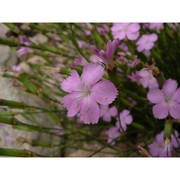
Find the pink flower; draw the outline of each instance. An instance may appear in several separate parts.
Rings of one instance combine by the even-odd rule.
[[[136,56],[135,59],[131,62],[132,63],[128,66],[133,67],[137,66],[140,62]]]
[[[99,34],[104,35],[106,34],[106,29],[103,27],[98,27],[97,29],[99,33]]]
[[[180,117],[180,88],[176,89],[178,85],[176,80],[168,79],[170,80],[166,80],[163,86],[162,90],[158,89],[153,89],[148,92],[147,97],[150,102],[156,105],[153,106],[153,114],[155,118],[162,119],[166,118],[169,115],[175,119],[179,119]]]
[[[157,81],[155,77],[153,76],[152,71],[153,70],[142,69],[141,71],[137,72],[139,74],[136,76],[139,76],[139,83],[142,84],[143,87],[146,88],[152,89],[154,88],[158,88],[159,86]]]
[[[110,142],[113,146],[115,143],[115,141],[114,140],[120,136],[120,133],[117,127],[113,127],[109,129],[106,131],[106,133],[108,136],[108,140],[107,140],[109,144]]]
[[[95,46],[91,46],[92,50],[94,51],[96,55],[106,62],[109,63],[109,61],[111,61],[114,55],[115,51],[118,46],[119,42],[119,39],[116,39],[112,41],[110,39],[107,44],[106,51],[102,50],[99,51]]]
[[[20,65],[13,65],[12,67],[12,71],[13,70],[18,72],[22,70],[21,69]]]
[[[110,29],[108,25],[107,24],[103,24],[101,27],[97,27],[97,32],[98,30],[99,34],[103,36],[107,34],[107,31],[108,33]]]
[[[141,78],[137,72],[134,73],[134,72],[131,74],[126,76],[133,82],[137,82],[138,83]]]
[[[88,36],[91,35],[91,31],[89,30],[85,30],[85,34]]]
[[[101,105],[100,108],[100,117],[102,117],[105,122],[110,122],[111,121],[111,117],[114,117],[118,114],[117,109],[115,106],[110,107],[110,108],[106,105]]]
[[[137,51],[140,52],[144,51],[147,52],[151,49],[153,48],[155,42],[158,38],[158,36],[154,33],[152,34],[146,34],[142,35],[140,39],[138,40],[136,44],[138,47],[137,46]]]
[[[112,103],[115,99],[117,95],[117,90],[113,83],[107,80],[101,80],[102,77],[105,72],[103,67],[101,65],[95,64],[89,64],[85,66],[84,65],[83,72],[81,76],[81,78],[78,74],[77,71],[73,70],[70,77],[68,77],[65,81],[61,83],[61,87],[64,91],[69,93],[69,94],[62,98],[62,103],[65,108],[67,108],[68,112],[67,116],[69,117],[73,117],[74,116],[78,113],[80,113],[80,119],[86,124],[90,124],[90,123],[94,124],[98,122],[100,115],[100,109],[99,105],[108,105]]]
[[[29,43],[30,45],[30,41],[28,40],[29,39],[24,36],[20,36],[19,39],[20,43],[28,45]]]
[[[20,48],[17,52],[17,56],[20,57],[24,55],[29,52],[29,48],[27,47],[20,47]]]
[[[155,139],[152,144],[148,145],[149,150],[151,155],[154,156],[158,157],[156,156],[161,156],[164,146],[164,133],[162,130],[162,132],[156,135]]]
[[[134,60],[128,59],[122,55],[120,58],[119,63],[126,63],[128,67],[132,68],[139,64],[139,61],[136,57]]]
[[[84,57],[80,55],[79,55],[75,58],[74,62],[71,63],[71,66],[81,66],[79,65],[84,66],[88,64],[88,63]]]
[[[126,131],[127,129],[127,125],[131,124],[133,120],[132,116],[130,115],[130,111],[126,109],[125,109],[120,113],[119,118],[119,119],[116,123],[116,127],[120,129],[120,131]],[[119,125],[119,121],[120,119],[120,123]]]
[[[84,47],[88,47],[89,46],[85,41],[77,40],[78,46],[80,49]]]
[[[125,52],[129,54],[129,49],[126,43],[122,42],[119,46],[120,49]]]
[[[127,36],[127,39],[132,40],[136,40],[138,38],[139,34],[140,25],[137,23],[114,23],[111,29],[113,37],[116,39],[119,38],[121,40],[126,38]]]
[[[164,28],[164,27],[163,23],[149,23],[149,29],[160,30]]]
[[[178,148],[179,147],[180,139],[178,137],[179,135],[177,131],[174,132],[174,134],[171,134],[171,140],[170,142],[167,138],[164,143],[164,133],[162,130],[162,132],[156,135],[155,139],[152,144],[148,145],[149,150],[152,156],[158,157],[156,156],[163,157],[170,157],[171,155],[171,153],[174,148]]]

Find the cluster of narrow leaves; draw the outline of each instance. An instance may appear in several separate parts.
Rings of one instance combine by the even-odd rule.
[[[35,105],[31,105],[23,101],[16,101],[4,99],[0,99],[0,105],[3,109],[0,112],[0,123],[10,125],[21,130],[49,134],[59,139],[59,144],[50,143],[40,138],[33,141],[24,140],[34,146],[49,148],[55,146],[59,146],[59,156],[70,156],[77,153],[77,156],[161,156],[178,156],[180,141],[179,135],[180,103],[180,91],[178,87],[180,71],[180,52],[178,47],[180,46],[180,37],[179,24],[147,23],[107,23],[103,24],[83,23],[46,23],[48,24],[38,23],[20,24],[4,23],[10,29],[5,36],[0,38],[0,44],[9,46],[16,54],[18,61],[10,66],[2,65],[1,77],[13,80],[13,86],[17,88],[24,96],[37,97],[42,103]],[[0,155],[11,156],[44,156],[40,153],[36,153],[28,150],[8,149],[0,146]],[[44,124],[33,124],[39,113],[45,115]],[[33,36],[43,36],[44,41],[36,41]],[[35,55],[39,60],[30,61]],[[49,121],[53,121],[52,126],[45,124]],[[27,120],[26,122],[19,120],[19,116]]]

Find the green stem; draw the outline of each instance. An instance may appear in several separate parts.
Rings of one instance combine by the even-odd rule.
[[[170,138],[172,133],[172,124],[173,124],[171,119],[166,119],[164,129],[164,138]]]
[[[13,149],[1,148],[0,149],[0,156],[6,156],[21,157],[45,157],[43,156],[30,151],[26,150]]]

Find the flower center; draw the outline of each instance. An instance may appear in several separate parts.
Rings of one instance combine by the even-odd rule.
[[[91,90],[89,86],[84,86],[83,91],[82,92],[84,97],[86,97],[90,96],[91,92]]]
[[[168,105],[169,104],[173,101],[171,101],[171,97],[165,97],[165,101]]]

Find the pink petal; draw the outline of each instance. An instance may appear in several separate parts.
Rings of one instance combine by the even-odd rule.
[[[158,143],[154,141],[153,143],[148,146],[149,150],[151,155],[156,157],[160,155],[160,154],[163,149],[163,147],[161,147]]]
[[[110,122],[111,121],[111,117],[109,113],[105,113],[107,114],[104,114],[103,119],[105,122]]]
[[[80,98],[78,98],[79,93],[71,93],[73,94],[69,94],[63,97],[61,101],[64,107],[67,108],[68,112],[67,116],[70,117],[72,117],[76,115],[80,110],[81,106],[81,102]]]
[[[146,77],[150,75],[150,72],[147,70],[142,70],[138,72],[138,75],[141,77]]]
[[[168,111],[170,111],[170,115],[175,119],[180,119],[180,104],[176,103],[175,102],[173,106],[170,106],[170,110]]]
[[[99,81],[102,77],[105,72],[104,73],[104,69],[101,65],[95,64],[93,64],[89,63],[88,65],[84,66],[82,75],[81,78],[82,76],[82,81],[89,86]]]
[[[147,96],[148,100],[152,103],[156,103],[154,104],[162,102],[164,99],[163,93],[158,89],[152,89],[148,92]]]
[[[155,117],[155,118],[159,119],[163,119],[167,117],[168,115],[168,106],[167,105],[163,103],[160,103],[153,106],[153,114]]]
[[[143,37],[139,38],[139,39],[136,43],[137,47],[138,46],[142,45],[144,40],[143,41]]]
[[[100,117],[102,117],[108,110],[108,105],[100,105]]]
[[[130,23],[128,29],[129,31],[134,33],[135,32],[139,31],[140,27],[141,26],[137,23]]]
[[[117,113],[117,108],[114,106],[112,106],[109,110],[110,115],[114,117],[117,116],[118,112]]]
[[[172,98],[173,101],[180,103],[180,88],[179,87],[173,95]]]
[[[111,143],[112,141],[120,136],[120,133],[116,127],[113,127],[109,129],[106,131],[106,133],[108,136],[108,143]],[[113,142],[112,145],[114,144]]]
[[[128,32],[127,35],[128,39],[131,40],[136,40],[138,38],[139,34],[138,30],[137,32],[133,32],[132,34],[132,32]]]
[[[125,109],[120,113],[120,117],[121,121],[124,121],[126,117],[130,114],[130,111]]]
[[[173,134],[171,134],[171,141],[173,148],[178,148],[179,147],[179,143],[178,140],[179,142],[178,133],[179,132],[175,131],[175,135]]]
[[[71,76],[70,76],[65,80],[61,83],[61,87],[65,92],[69,92],[70,93],[78,89],[81,84],[81,80],[77,72],[77,71],[74,70],[71,72]]]
[[[115,99],[117,95],[117,90],[113,83],[107,80],[103,80],[95,84],[92,88],[91,95],[93,99],[97,102],[102,105],[107,105],[112,103]]]
[[[167,80],[166,80],[163,86],[163,91],[167,97],[171,97],[176,91],[178,85],[176,80],[169,79]]]
[[[139,81],[140,84],[145,88],[147,88],[149,86],[149,82],[148,78],[141,78]]]
[[[127,130],[127,126],[125,122],[123,121],[121,121],[120,131],[126,131]]]
[[[155,77],[154,79],[153,75],[149,81],[149,86],[148,84],[149,89],[152,89],[160,87],[159,86],[157,81]]]
[[[127,124],[131,124],[133,120],[132,116],[130,115],[128,115],[125,119],[125,123]]]
[[[142,52],[144,49],[145,48],[141,45],[140,44],[137,48],[138,53],[139,52]]]
[[[100,115],[100,109],[98,105],[95,101],[90,98],[85,98],[87,99],[84,99],[82,103],[82,107],[80,111],[80,117],[81,121],[82,121],[86,124],[91,124],[89,123],[96,124],[98,122]]]
[[[111,127],[113,128],[110,128],[107,132],[109,136],[109,137],[114,138],[116,138],[121,134],[117,131],[119,130],[115,127]]]
[[[114,33],[114,38],[117,39],[122,40],[123,38],[124,40],[126,36],[125,32],[119,32],[115,34]]]
[[[150,35],[152,41],[156,41],[158,38],[157,34],[154,33]]]
[[[110,40],[108,41],[106,51],[107,59],[112,59],[116,49],[119,43],[119,39],[116,39],[112,41]]]
[[[149,42],[145,44],[144,47],[145,50],[149,50],[153,48],[154,44],[154,42]]]
[[[156,136],[155,140],[157,141],[159,145],[163,146],[164,144],[164,132],[163,131],[158,134]]]
[[[144,50],[143,54],[144,53],[147,57],[149,57],[151,53],[150,50]]]

